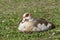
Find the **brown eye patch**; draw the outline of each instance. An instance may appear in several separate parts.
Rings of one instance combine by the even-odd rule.
[[[27,13],[25,17],[28,17],[30,15],[28,14]]]

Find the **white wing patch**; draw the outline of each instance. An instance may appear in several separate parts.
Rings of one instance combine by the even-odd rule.
[[[39,24],[36,26],[38,26],[37,30],[40,29],[41,30],[45,30],[46,29],[46,25],[44,24]]]
[[[51,24],[49,22],[47,26],[45,24],[41,24],[39,23],[35,29],[37,31],[41,31],[48,30],[51,26]]]
[[[51,27],[52,26],[49,22],[47,26],[47,27]]]

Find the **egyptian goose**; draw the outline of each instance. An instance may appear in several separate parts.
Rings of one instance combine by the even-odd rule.
[[[47,20],[40,18],[34,19],[30,13],[25,13],[24,15],[23,13],[23,18],[22,22],[20,22],[18,29],[20,32],[39,32],[52,29],[56,27],[52,24],[52,23],[47,21]]]

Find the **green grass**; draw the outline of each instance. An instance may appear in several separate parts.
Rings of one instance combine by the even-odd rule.
[[[60,0],[0,0],[0,40],[60,40]],[[56,28],[52,30],[44,31],[46,32],[34,33],[31,34],[27,33],[20,33],[17,28],[18,28],[19,23],[22,19],[22,18],[23,13],[27,12],[28,12],[32,14],[35,19],[35,17],[38,18],[43,18],[53,23],[54,23]]]

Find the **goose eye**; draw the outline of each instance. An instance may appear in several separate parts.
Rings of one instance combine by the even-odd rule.
[[[28,17],[30,15],[28,14],[27,13],[25,17]]]

